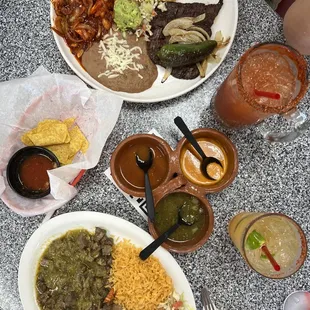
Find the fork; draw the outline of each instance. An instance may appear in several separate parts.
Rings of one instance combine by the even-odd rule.
[[[210,298],[210,294],[206,287],[204,287],[201,292],[201,300],[205,310],[216,310],[215,307],[212,302]]]

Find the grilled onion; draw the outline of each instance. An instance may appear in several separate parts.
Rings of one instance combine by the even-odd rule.
[[[80,58],[87,49],[91,46],[92,42],[101,40],[104,34],[106,34],[112,25],[112,21],[114,0],[52,0],[52,2],[56,15],[54,22],[54,26],[50,28],[64,38],[71,51],[76,57]]]

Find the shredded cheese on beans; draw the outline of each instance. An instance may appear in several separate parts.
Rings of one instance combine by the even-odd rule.
[[[130,48],[127,41],[123,38],[119,38],[119,34],[117,32],[113,33],[110,30],[110,33],[105,35],[99,44],[99,52],[101,55],[101,59],[105,59],[106,63],[106,71],[98,75],[98,79],[102,76],[106,76],[109,78],[114,78],[124,73],[125,70],[130,70],[137,71],[139,78],[143,78],[141,74],[139,74],[139,70],[143,69],[143,65],[138,62],[142,53],[141,48],[137,46]]]

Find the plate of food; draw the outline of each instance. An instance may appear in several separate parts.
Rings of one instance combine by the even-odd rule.
[[[52,0],[50,15],[52,29],[57,46],[63,57],[71,68],[78,76],[92,87],[114,93],[128,101],[135,102],[158,102],[174,98],[186,93],[198,86],[211,76],[224,60],[232,44],[236,32],[238,17],[238,0],[179,0],[175,1],[151,0]]]
[[[96,212],[84,211],[70,213],[58,216],[43,224],[35,231],[26,244],[21,257],[18,275],[19,292],[22,304],[25,310],[43,309],[48,310],[73,309],[82,310],[157,310],[196,310],[195,301],[189,284],[183,272],[170,253],[163,248],[158,248],[154,254],[143,262],[139,257],[140,250],[154,240],[148,233],[126,220],[110,215]]]

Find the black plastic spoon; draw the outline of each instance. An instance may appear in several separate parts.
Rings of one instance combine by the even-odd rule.
[[[178,218],[177,223],[172,226],[165,232],[161,235],[145,248],[140,252],[139,256],[142,260],[146,260],[149,256],[151,256],[154,251],[163,243],[168,239],[171,234],[178,229],[180,225],[184,225],[191,226],[196,222],[196,218],[194,217],[187,217],[186,219],[182,217],[181,212],[183,207],[185,207],[184,205],[178,209]]]
[[[217,158],[211,157],[207,157],[195,138],[181,117],[177,116],[174,120],[175,125],[178,127],[185,137],[195,149],[201,157],[202,159],[200,169],[203,175],[207,178],[212,180],[216,180],[210,176],[207,171],[207,166],[211,163],[215,163],[219,165],[223,168],[222,164]]]
[[[151,222],[154,223],[155,217],[154,205],[154,201],[153,197],[152,190],[148,174],[148,171],[151,167],[153,163],[153,151],[149,148],[147,161],[142,159],[141,159],[137,153],[135,154],[136,160],[136,162],[139,168],[143,170],[144,174],[145,188],[146,208],[147,207],[148,216]]]

